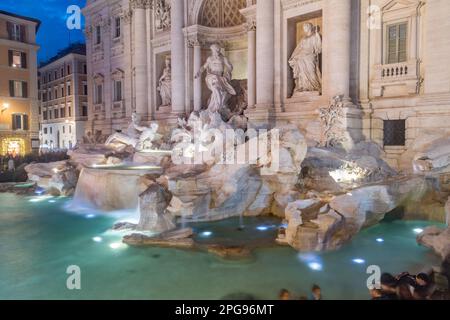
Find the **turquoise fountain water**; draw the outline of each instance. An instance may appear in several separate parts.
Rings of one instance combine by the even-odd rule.
[[[275,299],[279,289],[286,288],[297,294],[307,295],[310,287],[314,283],[319,284],[326,299],[369,299],[366,287],[366,267],[372,264],[378,265],[385,271],[396,273],[404,271],[417,272],[428,266],[440,264],[438,258],[430,251],[416,244],[414,229],[423,228],[432,223],[398,221],[390,223],[384,223],[364,231],[340,251],[318,254],[300,254],[287,247],[269,246],[255,250],[255,258],[243,261],[225,261],[208,253],[157,248],[134,248],[121,244],[122,234],[108,230],[116,219],[85,212],[76,214],[65,209],[68,199],[45,197],[21,197],[9,194],[0,194],[0,299],[220,299],[226,296],[244,293],[263,299]],[[203,242],[222,242],[228,244],[250,243],[255,242],[269,244],[276,233],[279,221],[271,219],[244,219],[245,229],[238,231],[240,222],[239,218],[219,222],[194,225],[197,240]],[[81,269],[81,290],[69,291],[66,287],[66,268],[70,265],[78,265]]]

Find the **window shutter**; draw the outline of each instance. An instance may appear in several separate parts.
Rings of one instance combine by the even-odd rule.
[[[12,40],[13,26],[14,25],[10,22],[7,22],[7,28],[8,36],[9,40]]]
[[[29,116],[26,114],[24,114],[23,117],[23,130],[24,130],[28,131],[29,129]]]
[[[407,59],[407,24],[403,24],[399,25],[399,34],[398,39],[399,37],[398,52],[398,62],[405,62]]]
[[[27,68],[27,54],[24,52],[22,52],[21,55],[21,67],[23,68]]]
[[[17,129],[16,124],[16,115],[13,114],[12,117],[12,130],[16,130]]]
[[[13,64],[13,52],[12,50],[8,50],[8,65],[11,67]]]
[[[24,25],[20,25],[20,41],[22,42],[26,42],[26,27]]]
[[[22,97],[24,98],[28,98],[28,83],[26,82],[22,82]]]
[[[11,80],[9,82],[9,87],[10,97],[15,97],[14,90],[14,82],[15,81]]]

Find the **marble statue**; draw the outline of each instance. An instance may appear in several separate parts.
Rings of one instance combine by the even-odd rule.
[[[319,56],[322,51],[322,40],[318,30],[310,23],[304,23],[303,28],[305,33],[305,37],[300,42],[294,51],[289,61],[289,64],[293,71],[295,82],[294,94],[298,92],[320,92],[322,85]]]
[[[106,140],[105,145],[112,147],[120,146],[118,148],[123,148],[127,146],[131,146],[138,151],[151,149],[153,146],[153,142],[159,139],[161,137],[157,132],[160,126],[156,123],[152,123],[150,127],[140,126],[141,118],[137,113],[132,113],[132,121],[128,127],[125,133],[117,132],[113,134]]]
[[[198,78],[206,71],[207,75],[205,80],[208,88],[212,93],[208,107],[208,111],[213,112],[211,113],[217,112],[223,108],[227,107],[227,102],[231,95],[236,95],[236,92],[230,83],[232,75],[233,67],[229,60],[223,55],[221,46],[214,44],[211,47],[211,55],[195,76],[196,80]]]
[[[162,104],[160,105],[164,107],[167,106],[171,106],[171,98],[172,92],[171,94],[172,89],[171,80],[171,60],[168,56],[165,61],[165,67],[163,71],[163,73],[159,80],[159,85],[157,89],[159,91],[161,98]]]

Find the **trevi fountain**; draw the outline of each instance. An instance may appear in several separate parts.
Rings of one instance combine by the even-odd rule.
[[[34,163],[26,168],[30,182],[27,195],[1,194],[0,198],[4,212],[0,217],[1,261],[9,260],[9,264],[0,266],[0,282],[0,297],[87,299],[91,298],[214,299],[248,297],[274,299],[280,287],[306,294],[313,283],[318,283],[329,299],[367,299],[368,293],[366,283],[368,266],[376,265],[386,272],[433,270],[445,278],[450,260],[450,231],[446,225],[450,218],[450,136],[427,133],[415,141],[410,172],[397,172],[383,160],[383,151],[377,144],[369,142],[354,143],[343,125],[344,99],[338,95],[316,114],[321,126],[321,141],[306,138],[296,125],[289,123],[265,127],[252,127],[246,116],[245,90],[232,79],[233,67],[218,44],[212,44],[210,55],[195,75],[204,76],[211,96],[203,109],[179,118],[176,126],[171,128],[152,123],[144,126],[138,113],[134,113],[128,129],[109,136],[88,137],[69,153],[70,160],[53,163]],[[304,24],[305,36],[289,59],[295,81],[294,96],[320,95],[321,79],[317,56],[321,53],[321,38],[313,24]],[[65,267],[78,264],[83,273],[83,290],[75,292],[65,290]],[[171,104],[171,61],[167,58],[158,88],[163,106]],[[21,228],[13,235],[9,229],[19,219]]]

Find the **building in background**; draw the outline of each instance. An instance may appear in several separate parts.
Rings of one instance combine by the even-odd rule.
[[[39,150],[38,96],[37,83],[37,52],[39,48],[36,42],[36,34],[40,25],[39,20],[10,13],[0,10],[0,155],[24,155]]]
[[[40,66],[39,71],[40,118],[40,141],[42,149],[58,150],[63,149],[72,149],[84,135],[85,128],[85,124],[88,114],[87,96],[88,92],[87,78],[86,52],[84,44],[74,44],[69,47],[61,51],[54,57]]]

